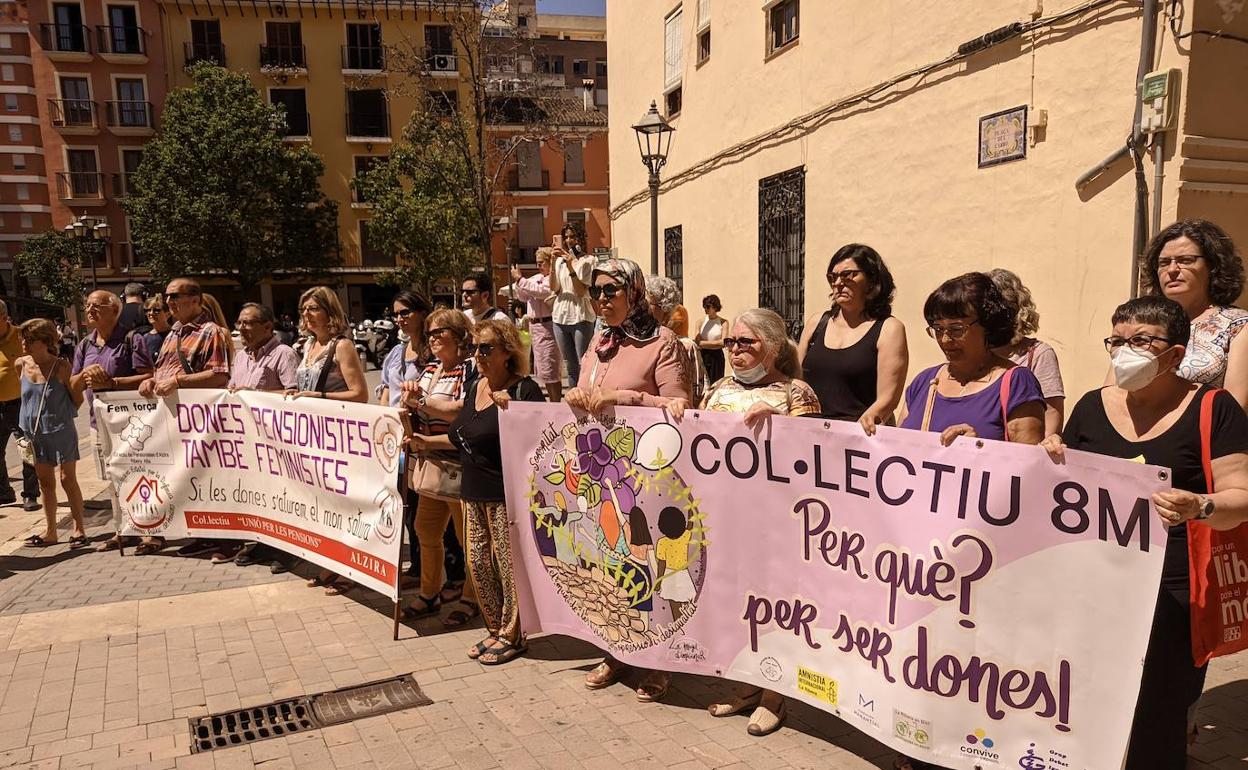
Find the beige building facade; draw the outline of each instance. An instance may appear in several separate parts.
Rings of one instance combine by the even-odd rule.
[[[675,130],[659,200],[660,266],[681,280],[691,311],[708,292],[720,295],[727,315],[764,303],[786,315],[795,334],[802,319],[829,307],[824,275],[829,257],[843,244],[863,241],[881,252],[898,281],[895,313],[908,328],[912,375],[941,355],[923,331],[922,301],[942,280],[970,270],[1008,267],[1032,289],[1041,314],[1040,336],[1057,349],[1072,398],[1101,383],[1107,364],[1102,345],[1114,306],[1131,295],[1137,178],[1130,155],[1124,154],[1082,188],[1075,182],[1125,144],[1132,131],[1144,15],[1138,2],[983,0],[937,3],[726,0],[608,0],[610,67],[616,73],[610,117],[612,232],[619,254],[649,263],[650,218],[644,168],[630,127],[656,99]],[[1177,69],[1175,130],[1165,134],[1159,220],[1203,216],[1219,222],[1248,248],[1248,44],[1210,35],[1219,31],[1248,37],[1248,8],[1227,0],[1183,0],[1158,14],[1151,71]],[[1152,210],[1157,181],[1151,152],[1142,161]],[[995,30],[1005,40],[970,43]],[[980,50],[957,58],[962,45]]]

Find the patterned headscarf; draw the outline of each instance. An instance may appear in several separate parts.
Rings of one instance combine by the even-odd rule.
[[[647,300],[644,274],[638,264],[628,259],[612,258],[599,263],[592,270],[591,283],[601,274],[609,276],[623,287],[630,306],[628,315],[619,326],[604,326],[595,350],[600,361],[608,361],[614,356],[625,336],[644,343],[657,335],[658,323],[651,314]]]

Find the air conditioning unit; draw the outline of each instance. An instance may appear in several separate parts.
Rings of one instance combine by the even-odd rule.
[[[434,71],[443,72],[455,71],[457,69],[456,62],[456,56],[452,54],[439,54],[432,57],[432,68]]]

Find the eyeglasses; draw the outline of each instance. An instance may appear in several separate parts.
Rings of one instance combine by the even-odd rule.
[[[145,315],[158,315],[164,311],[158,308],[153,308],[145,310]],[[88,306],[88,310],[89,309],[94,306]],[[99,307],[98,305],[93,307]]]
[[[460,294],[466,296],[481,293],[482,290],[476,289],[462,289]]]
[[[264,322],[260,321],[244,320],[241,319],[236,322],[236,328],[249,328],[253,326],[258,326],[263,325]]]
[[[198,294],[190,292],[168,292],[163,295],[166,303],[177,300],[181,298],[190,298],[188,297],[198,296]]]
[[[319,305],[311,304],[310,303],[305,305],[301,308],[300,312],[304,314],[311,313],[316,313],[324,311]]]
[[[750,348],[758,344],[759,340],[747,337],[740,337],[736,338],[730,337],[723,338],[723,344],[725,349],[732,349],[737,347]]]
[[[445,333],[452,330],[448,327],[439,327],[432,329],[426,331],[426,336],[430,338],[439,338]]]
[[[607,284],[602,286],[596,285],[592,285],[587,287],[590,298],[596,301],[604,298],[610,300],[623,291],[623,287],[618,284]]]
[[[1160,341],[1169,344],[1170,339],[1158,336],[1143,334],[1138,334],[1128,338],[1113,336],[1105,338],[1104,343],[1107,352],[1112,353],[1125,344],[1137,352],[1144,352],[1149,350],[1155,342]]]
[[[974,320],[967,324],[960,324],[946,327],[934,326],[934,325],[926,327],[926,331],[930,338],[939,340],[943,336],[955,341],[963,339],[968,332],[971,326],[979,324],[979,320]]]
[[[1203,258],[1203,255],[1180,255],[1173,257],[1167,257],[1159,258],[1157,268],[1159,272],[1168,269],[1173,265],[1181,269],[1190,269],[1195,265],[1196,261]]]
[[[404,309],[396,312],[395,316],[400,319],[404,319],[411,315],[417,311],[410,309]]]
[[[830,271],[825,275],[830,285],[839,282],[848,283],[864,273],[859,269],[847,269],[840,271]]]
[[[483,357],[488,356],[498,347],[496,344],[486,343],[474,343],[466,346],[467,351],[470,355]]]
[[[102,304],[88,303],[84,305],[85,311],[89,312],[93,310],[102,310],[106,308],[112,306],[108,304]]]

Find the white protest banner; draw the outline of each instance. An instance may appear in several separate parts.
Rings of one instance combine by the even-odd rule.
[[[97,393],[94,406],[121,515],[119,530],[123,535],[240,539],[258,541],[296,555],[396,600],[403,506],[398,480],[403,431],[398,409],[315,398],[291,399],[259,392],[191,389],[164,399],[145,399],[134,393]]]
[[[691,411],[675,426],[658,409],[622,408],[595,419],[561,405],[513,403],[501,418],[504,469],[524,630],[580,637],[637,666],[724,677],[775,690],[829,711],[893,748],[944,767],[1114,770],[1122,765],[1152,621],[1167,534],[1148,497],[1170,485],[1166,469],[1078,452],[1056,465],[1040,447],[964,439],[942,448],[936,434],[885,428],[868,438],[857,424],[775,416],[760,433],[746,430],[741,415]]]

